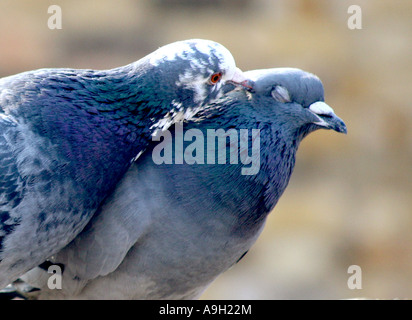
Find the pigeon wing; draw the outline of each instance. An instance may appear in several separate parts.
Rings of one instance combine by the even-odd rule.
[[[16,124],[11,118],[2,113],[0,115],[0,263],[1,261],[1,254],[4,248],[7,236],[12,233],[16,226],[20,224],[22,218],[16,215],[14,209],[20,203],[23,198],[25,190],[25,181],[20,175],[13,150],[12,144],[10,143],[9,139],[17,133]]]
[[[151,215],[127,214],[123,214],[129,212],[136,213],[131,207],[136,207],[136,201],[140,201],[134,195],[133,189],[136,188],[136,181],[139,177],[137,166],[133,165],[117,187],[115,192],[106,200],[104,205],[100,208],[86,227],[67,247],[62,250],[53,258],[52,262],[64,264],[66,272],[78,279],[87,281],[95,278],[99,276],[104,276],[116,270],[123,260],[131,247],[136,244],[139,240],[147,231],[150,224]]]

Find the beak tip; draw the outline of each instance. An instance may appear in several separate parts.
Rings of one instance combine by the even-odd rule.
[[[338,117],[338,122],[330,129],[332,129],[337,132],[340,133],[347,135],[347,127],[345,123],[341,120]]]
[[[241,86],[247,89],[253,89],[253,86],[254,82],[245,76],[245,74],[238,68],[237,67],[233,77],[228,81],[238,86]]]
[[[344,121],[339,118],[340,121],[339,122],[337,126],[338,128],[338,132],[341,133],[345,134],[346,136],[347,132],[347,127]]]

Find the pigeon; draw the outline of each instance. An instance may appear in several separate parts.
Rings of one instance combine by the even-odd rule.
[[[276,68],[245,72],[246,77],[254,83],[250,90],[241,90],[228,83],[224,88],[228,93],[199,112],[190,120],[176,123],[153,139],[151,144],[132,165],[117,186],[85,228],[69,245],[39,267],[33,269],[21,278],[37,290],[32,293],[37,299],[197,299],[216,277],[238,262],[248,251],[261,233],[268,215],[275,206],[287,186],[292,173],[299,144],[308,134],[319,129],[329,129],[342,133],[347,133],[346,125],[324,101],[324,87],[316,75],[294,68]],[[50,268],[58,265],[61,289],[50,288]]]
[[[22,274],[35,267],[69,244],[84,227],[127,170],[135,157],[149,145],[152,135],[166,129],[176,121],[183,119],[189,119],[205,106],[223,95],[222,86],[227,83],[246,87],[250,86],[242,71],[236,67],[234,58],[224,46],[210,40],[192,39],[166,45],[134,63],[109,70],[43,69],[26,72],[0,79],[0,288],[3,288]]]

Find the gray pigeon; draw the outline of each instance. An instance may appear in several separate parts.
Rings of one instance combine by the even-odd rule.
[[[162,133],[134,163],[85,229],[72,243],[40,267],[29,272],[22,278],[29,284],[42,290],[37,292],[38,298],[49,299],[63,298],[86,299],[182,299],[197,298],[214,279],[241,259],[257,239],[269,214],[287,187],[295,162],[296,152],[302,139],[316,129],[330,129],[346,134],[346,125],[324,101],[324,90],[321,82],[316,76],[298,69],[285,68],[252,71],[245,74],[254,81],[253,89],[249,92],[236,89],[201,111],[190,121],[175,125]],[[62,272],[62,290],[49,290],[47,284],[51,276],[47,269],[56,262]]]
[[[149,144],[152,134],[165,129],[177,120],[188,119],[199,110],[222,94],[221,87],[227,82],[248,85],[242,72],[235,66],[235,62],[229,51],[221,45],[211,41],[198,39],[172,43],[129,65],[109,70],[42,69],[23,73],[0,79],[0,289],[62,249],[82,230],[106,196],[110,194],[133,160]]]

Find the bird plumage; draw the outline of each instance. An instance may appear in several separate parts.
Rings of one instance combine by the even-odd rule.
[[[31,71],[0,79],[0,181],[0,288],[43,261],[64,247],[82,230],[105,197],[110,194],[137,154],[148,145],[152,134],[174,123],[176,117],[187,118],[221,95],[221,86],[228,81],[238,83],[245,80],[229,51],[221,45],[211,41],[197,39],[178,42],[165,46],[138,61],[125,66],[109,70],[45,69]],[[220,80],[212,83],[210,79],[217,72]]]
[[[325,110],[329,110],[325,103],[322,83],[316,76],[297,69],[269,69],[246,73],[254,82],[251,92],[232,90],[219,100],[200,111],[194,119],[183,123],[184,130],[178,130],[179,123],[170,127],[172,139],[163,131],[163,152],[171,145],[173,162],[159,164],[154,153],[160,142],[154,141],[129,169],[111,196],[107,199],[82,233],[68,246],[51,259],[51,263],[64,264],[62,290],[48,290],[45,281],[47,274],[37,267],[22,278],[32,285],[43,289],[39,298],[114,299],[175,299],[196,298],[220,274],[237,262],[250,248],[259,236],[268,215],[277,203],[287,186],[294,167],[297,149],[302,139],[309,133],[322,128],[346,133],[346,126],[334,113],[320,114]],[[218,148],[210,148],[207,137],[210,131],[220,129],[237,134],[238,142],[232,150],[230,138],[222,145],[238,155],[238,161],[232,160],[230,152],[224,153],[225,164],[219,163]],[[194,134],[204,137],[195,152],[214,150],[213,155],[203,153],[203,163],[175,163],[182,152],[191,159],[193,152]],[[251,175],[241,170],[254,164],[240,161],[257,142],[259,166]],[[248,134],[241,136],[241,130],[247,129]],[[259,135],[253,135],[252,129],[259,130]],[[242,138],[248,147],[241,147]]]

